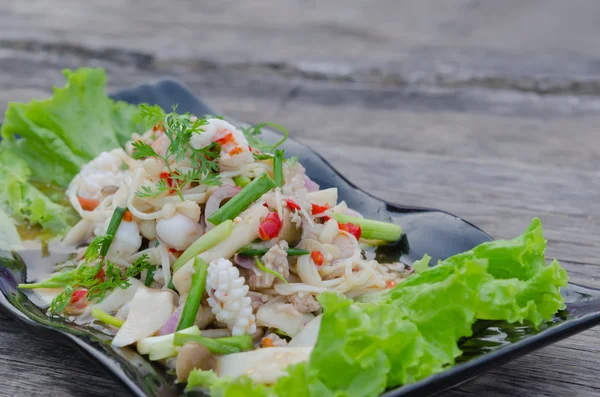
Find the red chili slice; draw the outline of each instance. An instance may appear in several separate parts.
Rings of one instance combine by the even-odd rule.
[[[288,207],[293,210],[301,210],[301,209],[300,205],[295,202],[294,201],[289,199],[286,199],[284,200]]]
[[[327,202],[325,205],[321,206],[322,205],[312,204],[312,215],[315,215],[320,214],[324,212],[329,209],[329,205]]]
[[[77,290],[72,293],[70,303],[73,304],[77,303],[78,302],[85,297],[88,291],[86,290],[88,289],[79,289],[81,290]]]
[[[276,212],[270,212],[267,216],[259,225],[259,233],[262,240],[268,240],[277,237],[282,227],[282,223],[281,220]]]
[[[323,254],[319,251],[312,251],[311,253],[311,257],[313,261],[316,265],[320,266],[323,264],[324,260]]]
[[[357,240],[360,239],[361,233],[361,229],[360,225],[355,224],[351,223],[338,223],[338,227],[339,229],[347,232],[353,235]]]

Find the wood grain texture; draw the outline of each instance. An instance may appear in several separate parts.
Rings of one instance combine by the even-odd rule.
[[[248,122],[273,121],[288,127],[294,136],[314,148],[357,185],[389,201],[444,209],[473,222],[499,239],[518,235],[534,215],[542,218],[549,241],[548,256],[560,259],[575,282],[600,286],[600,205],[597,189],[600,171],[600,72],[597,15],[600,5],[592,0],[582,0],[575,5],[553,0],[544,2],[444,1],[273,1],[206,3],[179,1],[105,1],[100,4],[70,0],[0,2],[0,108],[4,109],[8,102],[48,96],[52,85],[62,84],[61,69],[95,65],[106,68],[111,89],[123,88],[169,76],[178,78],[220,112]],[[73,350],[37,336],[0,312],[0,396],[127,396],[129,392],[99,368]],[[595,328],[505,365],[440,396],[600,396],[600,328]]]

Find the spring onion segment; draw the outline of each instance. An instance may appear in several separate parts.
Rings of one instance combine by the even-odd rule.
[[[236,185],[237,186],[243,188],[249,184],[250,182],[251,184],[251,180],[249,177],[243,176],[237,176],[233,178],[233,179]]]
[[[151,361],[155,361],[175,356],[177,353],[176,347],[174,344],[175,333],[164,335],[144,338],[137,342],[137,349],[140,354],[148,354]],[[201,332],[197,326],[193,326],[177,332],[182,335],[193,335],[200,336]]]
[[[190,291],[187,297],[180,321],[177,327],[177,331],[187,328],[193,325],[198,312],[205,289],[208,268],[208,264],[197,256],[194,261],[194,273],[192,277],[192,283]]]
[[[119,328],[123,325],[124,321],[124,320],[119,319],[107,313],[100,309],[96,308],[95,308],[91,310],[91,315],[95,318],[105,323],[106,324],[114,326],[118,328]]]
[[[267,253],[270,249],[261,249],[245,248],[241,248],[237,253],[242,255],[249,256],[261,256]],[[293,248],[289,248],[285,250],[288,256],[297,256],[306,255],[310,254],[310,251],[299,249]]]
[[[282,281],[287,284],[288,282],[281,274],[274,270],[268,268],[262,263],[258,257],[255,259],[256,265],[262,272],[269,273],[273,275]]]
[[[126,208],[116,207],[110,220],[108,228],[107,227],[106,238],[100,251],[100,256],[104,257],[108,252],[118,228],[122,220],[126,210]]]
[[[251,350],[253,347],[251,335],[247,335],[214,339],[201,336],[189,335],[178,332],[175,334],[174,343],[177,346],[181,346],[189,342],[194,342],[202,344],[213,353],[218,354],[228,354],[237,353],[246,350]]]
[[[232,198],[218,210],[209,217],[208,221],[215,225],[218,225],[227,220],[232,219],[239,215],[264,194],[276,186],[275,182],[267,174],[263,174],[255,179]]]
[[[173,266],[173,274],[186,263],[196,256],[218,244],[228,238],[233,230],[233,221],[229,220],[226,220],[199,238],[187,248],[184,252],[175,262]]]
[[[365,239],[390,241],[391,242],[399,240],[402,234],[402,230],[401,226],[391,223],[350,216],[333,212],[331,217],[342,223],[352,223],[360,226],[362,232],[361,237]]]
[[[278,187],[283,187],[283,170],[284,152],[281,150],[276,150],[273,162],[273,172],[275,185]]]

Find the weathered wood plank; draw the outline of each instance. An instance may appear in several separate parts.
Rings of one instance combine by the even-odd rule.
[[[515,0],[505,1],[500,5],[492,0],[474,2],[459,0],[436,2],[380,0],[370,2],[337,0],[325,2],[280,1],[199,3],[180,0],[170,2],[168,8],[159,0],[143,2],[110,0],[96,6],[72,0],[36,1],[3,3],[0,10],[0,37],[15,39],[31,38],[52,41],[84,43],[88,47],[117,47],[160,54],[164,57],[185,56],[195,57],[200,53],[228,57],[287,59],[338,59],[380,61],[405,60],[407,49],[423,47],[447,47],[455,50],[484,48],[526,52],[566,51],[597,56],[600,46],[594,38],[598,32],[595,17],[599,5],[592,0],[579,1],[575,7],[558,0],[546,1],[542,8],[536,3],[525,3]]]

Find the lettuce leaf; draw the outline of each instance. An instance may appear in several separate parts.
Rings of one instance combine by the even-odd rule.
[[[64,71],[67,82],[63,88],[55,88],[52,98],[42,100],[33,100],[29,103],[10,103],[6,112],[1,131],[2,138],[11,144],[11,149],[17,153],[27,161],[35,180],[45,183],[53,183],[59,186],[66,187],[70,181],[79,171],[81,165],[89,161],[102,152],[119,147],[129,139],[132,133],[142,131],[141,117],[139,107],[111,100],[105,92],[106,76],[103,69],[81,68],[74,72],[68,70]],[[22,137],[19,141],[15,140],[18,136]]]
[[[388,292],[363,296],[357,302],[333,293],[322,294],[319,298],[324,314],[318,339],[309,361],[288,369],[289,375],[281,378],[273,387],[256,389],[248,377],[234,379],[235,386],[245,385],[239,392],[246,396],[291,396],[296,397],[319,396],[377,396],[387,388],[412,383],[449,368],[461,354],[458,343],[461,338],[471,336],[473,323],[478,319],[518,322],[529,321],[537,327],[565,306],[559,290],[568,283],[566,273],[555,260],[547,267],[544,257],[546,245],[540,220],[534,219],[524,234],[512,240],[486,243],[464,253],[440,262],[436,267],[422,270]],[[230,386],[211,373],[211,382],[206,374],[199,377],[189,387],[200,386],[209,387],[213,396],[229,396]],[[206,372],[196,371],[195,377]]]
[[[106,76],[103,69],[81,68],[74,72],[68,70],[64,72],[67,82],[63,88],[55,88],[51,98],[43,100],[33,100],[29,103],[9,103],[0,132],[3,140],[0,146],[1,153],[9,153],[21,159],[20,168],[27,167],[27,172],[20,172],[18,178],[10,177],[11,189],[3,189],[0,200],[16,220],[42,225],[44,229],[56,232],[63,230],[71,224],[74,218],[67,214],[68,210],[32,185],[50,185],[64,189],[80,170],[81,166],[101,153],[121,146],[130,138],[132,133],[144,131],[139,107],[110,99],[105,92]],[[4,162],[0,182],[8,182],[8,165]]]
[[[3,150],[0,153],[0,181],[0,204],[17,222],[41,225],[43,229],[53,232],[61,232],[76,220],[76,214],[72,209],[60,205],[52,201],[38,189],[28,182],[30,171],[25,162],[14,153]]]

